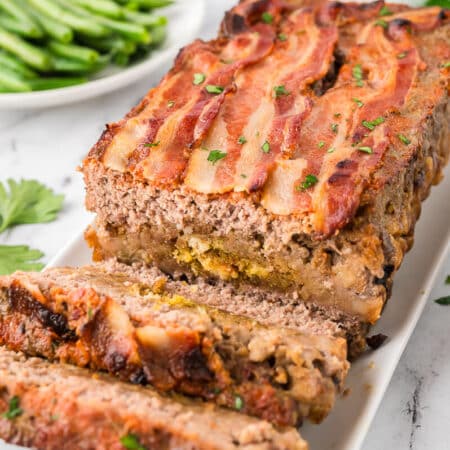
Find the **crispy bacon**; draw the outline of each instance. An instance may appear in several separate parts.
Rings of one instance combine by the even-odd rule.
[[[437,7],[412,10],[402,6],[388,5],[392,14],[380,18],[379,13],[384,4],[381,0],[368,5],[290,0],[248,0],[242,2],[228,13],[222,25],[223,38],[209,42],[197,41],[181,51],[172,70],[123,121],[110,125],[89,157],[102,160],[107,167],[170,188],[182,184],[196,192],[215,195],[232,192],[261,193],[255,196],[268,211],[275,214],[307,216],[318,237],[330,235],[350,221],[360,203],[361,196],[371,179],[381,181],[378,171],[391,148],[398,146],[398,134],[411,126],[402,112],[410,113],[408,102],[417,102],[418,91],[435,99],[445,87],[448,71],[438,67],[428,67],[419,47],[420,35],[448,23],[449,13]],[[334,53],[339,38],[345,40],[345,60],[335,80],[328,81],[334,67]],[[358,21],[355,37],[339,36],[338,30],[341,24]],[[431,51],[446,60],[450,51],[448,42],[439,42]],[[312,87],[326,78],[328,83],[319,96]],[[404,155],[412,154],[416,130],[411,130],[413,144],[402,150]],[[193,76],[201,72],[206,78],[202,84],[193,84]],[[427,77],[434,81],[424,86],[420,81],[426,68]],[[425,121],[427,100],[424,96],[420,113]],[[218,93],[207,92],[206,85],[220,86]],[[213,150],[221,152],[219,161],[209,157]],[[271,23],[264,23],[263,13],[271,13]],[[362,122],[371,123],[380,120],[371,130]],[[355,67],[360,71],[360,81],[354,79]]]

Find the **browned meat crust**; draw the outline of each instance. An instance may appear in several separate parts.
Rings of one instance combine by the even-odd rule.
[[[176,399],[162,396],[150,389],[142,389],[86,370],[60,364],[54,365],[37,358],[27,359],[16,353],[0,348],[0,438],[10,443],[42,450],[121,450],[125,448],[173,450],[307,450],[307,446],[295,429],[276,430],[269,423],[217,408],[210,404],[191,401],[180,397]]]
[[[318,423],[328,414],[342,385],[349,366],[346,360],[346,341],[340,338],[307,335],[288,329],[263,326],[250,319],[233,315],[194,303],[188,298],[165,292],[163,279],[158,280],[152,285],[143,284],[136,279],[118,274],[111,275],[94,265],[78,269],[62,268],[50,269],[42,274],[19,273],[0,279],[0,343],[33,356],[44,356],[49,359],[107,371],[122,379],[141,384],[149,383],[161,391],[173,391],[200,397],[272,422],[281,426],[300,425],[304,416]]]

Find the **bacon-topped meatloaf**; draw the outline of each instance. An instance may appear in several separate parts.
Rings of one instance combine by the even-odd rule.
[[[310,335],[286,328],[265,326],[245,317],[231,314],[194,302],[188,297],[166,291],[164,278],[158,277],[150,284],[145,284],[125,273],[111,273],[99,265],[80,268],[51,268],[42,273],[17,273],[0,279],[0,343],[31,356],[43,356],[49,359],[107,371],[121,379],[138,384],[150,384],[160,391],[180,393],[199,397],[241,412],[262,418],[280,426],[299,426],[305,417],[315,422],[321,422],[332,408],[337,394],[341,389],[349,366],[345,339],[322,335]]]
[[[379,318],[394,276],[413,240],[413,230],[422,203],[432,184],[438,182],[448,155],[448,91],[450,51],[449,11],[436,7],[414,9],[377,2],[366,4],[314,1],[246,0],[227,13],[218,38],[209,42],[197,41],[181,50],[170,73],[123,120],[109,125],[84,162],[83,168],[87,189],[87,207],[98,215],[87,235],[97,261],[114,255],[124,262],[141,261],[155,263],[166,272],[192,274],[297,293],[303,301],[372,324]]]

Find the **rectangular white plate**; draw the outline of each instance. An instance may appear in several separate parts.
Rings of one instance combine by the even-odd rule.
[[[333,411],[323,424],[319,426],[305,424],[301,431],[303,436],[309,441],[311,450],[359,450],[405,347],[413,331],[428,298],[440,265],[450,248],[450,234],[449,230],[450,204],[448,197],[450,190],[450,165],[446,170],[446,176],[439,186],[433,188],[431,197],[424,203],[421,218],[416,227],[415,244],[395,278],[393,294],[386,307],[383,316],[370,334],[383,333],[390,337],[378,351],[369,352],[353,364],[346,385],[351,390],[347,397],[339,399]],[[90,253],[80,233],[48,266],[77,266],[90,263]],[[0,444],[0,450],[19,448]]]

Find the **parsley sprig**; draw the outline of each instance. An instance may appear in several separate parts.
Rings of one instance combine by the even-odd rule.
[[[45,265],[37,261],[45,255],[40,250],[31,249],[27,246],[23,245],[14,246],[6,245],[0,245],[0,275],[6,275],[12,273],[17,270],[26,271],[40,271]]]
[[[120,441],[124,448],[128,450],[147,450],[140,442],[139,437],[134,434],[130,433],[120,438]]]
[[[9,407],[7,411],[1,415],[9,420],[12,420],[19,416],[23,414],[23,410],[20,407],[20,400],[18,396],[14,396],[10,399],[9,403]]]
[[[7,183],[9,190],[0,182],[0,233],[12,226],[22,224],[28,224],[43,223],[53,221],[62,207],[64,196],[55,194],[52,190],[35,180],[22,180],[18,182],[8,178]]]

